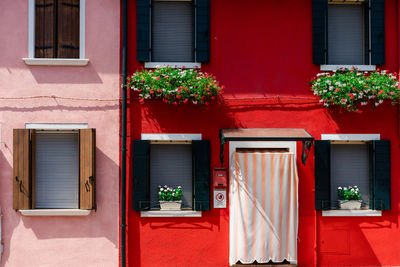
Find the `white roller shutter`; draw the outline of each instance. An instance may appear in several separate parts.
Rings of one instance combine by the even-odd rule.
[[[152,54],[151,62],[194,62],[194,12],[193,3],[190,1],[152,1],[151,18],[152,16],[151,26]]]
[[[181,185],[183,189],[182,208],[192,208],[193,191],[192,182],[193,178],[192,169],[192,149],[191,145],[161,145],[152,145],[150,151],[150,195],[151,207],[158,207],[158,185],[167,185],[175,188]]]
[[[78,181],[79,183],[79,152],[78,133],[42,133],[38,132],[36,135],[36,199],[35,208],[79,208]]]

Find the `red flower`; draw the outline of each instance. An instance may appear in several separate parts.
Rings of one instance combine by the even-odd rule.
[[[211,99],[214,100],[217,98],[214,96],[212,96]]]
[[[160,89],[158,89],[157,92],[159,92],[159,93],[163,91]]]
[[[384,92],[385,91],[381,90],[378,92],[378,95],[382,95]]]
[[[339,92],[340,90],[338,87],[335,91],[335,92]]]
[[[183,103],[188,103],[188,99],[185,99],[184,98]]]
[[[177,95],[176,98],[179,99],[183,96],[180,95]]]
[[[142,79],[141,82],[145,82],[145,79]]]
[[[157,77],[156,80],[160,80],[160,77]]]
[[[139,101],[140,103],[144,103],[144,99],[142,97]]]

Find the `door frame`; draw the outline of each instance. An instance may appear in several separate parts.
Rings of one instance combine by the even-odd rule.
[[[231,215],[230,213],[231,209],[230,207],[231,203],[230,201],[231,197],[232,173],[235,169],[235,155],[236,149],[241,148],[259,148],[263,149],[274,148],[288,148],[289,152],[293,152],[295,161],[297,161],[297,141],[230,141],[229,144],[229,219]],[[297,264],[297,261],[291,261],[290,264]],[[230,232],[230,227],[229,230]],[[247,265],[242,265],[245,266]]]

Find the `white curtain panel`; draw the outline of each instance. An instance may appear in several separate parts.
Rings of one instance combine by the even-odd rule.
[[[231,166],[230,203],[230,265],[238,263],[248,264],[256,262],[261,263],[273,262],[292,261],[297,261],[298,206],[298,177],[294,153],[287,152],[267,152],[260,150],[250,150],[246,151],[237,151],[234,156],[235,166]]]

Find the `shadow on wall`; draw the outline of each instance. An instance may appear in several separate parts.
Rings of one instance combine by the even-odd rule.
[[[96,184],[97,196],[96,194],[97,211],[92,211],[91,215],[80,217],[26,217],[21,215],[12,209],[12,166],[8,162],[3,153],[0,153],[1,173],[0,187],[5,195],[2,199],[1,205],[3,216],[3,235],[4,251],[2,257],[2,263],[5,264],[8,260],[10,256],[10,248],[13,235],[15,235],[13,242],[13,248],[18,239],[23,240],[23,235],[28,235],[25,245],[21,244],[16,246],[22,247],[26,250],[33,250],[36,241],[39,247],[41,241],[54,239],[55,246],[62,246],[62,239],[77,238],[91,239],[94,238],[106,238],[118,249],[118,189],[119,183],[118,174],[119,166],[111,159],[100,150],[96,148],[96,178],[97,176]],[[41,250],[41,257],[46,258],[45,251]],[[12,148],[6,147],[7,153],[11,153]],[[32,232],[37,240],[32,243]],[[14,232],[18,227],[18,233]],[[75,255],[68,255],[69,258]],[[93,240],[89,242],[97,242]]]
[[[103,82],[101,78],[96,70],[93,65],[89,62],[87,66],[78,67],[74,66],[53,66],[50,68],[47,66],[29,66],[29,70],[30,70],[34,78],[38,84],[102,84]]]
[[[384,238],[384,232],[389,231],[393,228],[393,222],[388,221],[386,217],[364,218],[360,220],[356,218],[343,218],[339,221],[334,218],[322,218],[319,236],[319,250],[320,264],[327,265],[334,263],[336,265],[347,265],[351,262],[355,262],[360,266],[379,266],[386,265],[381,262],[377,256],[382,253],[378,252],[381,250],[379,245],[373,246],[375,240]],[[395,248],[391,253],[395,253]],[[388,246],[385,250],[390,249]]]

